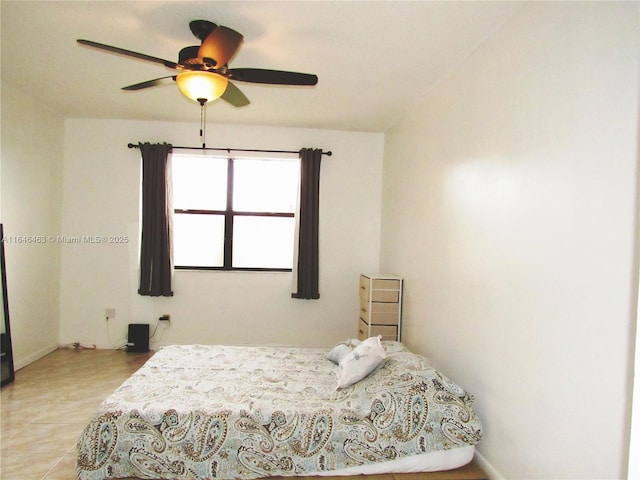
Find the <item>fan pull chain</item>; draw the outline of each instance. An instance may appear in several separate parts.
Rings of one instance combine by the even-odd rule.
[[[206,147],[206,106],[207,100],[200,98],[198,100],[201,106],[200,132],[200,136],[202,143],[202,148],[205,149]]]

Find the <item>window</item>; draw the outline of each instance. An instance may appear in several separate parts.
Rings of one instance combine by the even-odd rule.
[[[172,154],[173,205],[174,209],[173,228],[174,263],[176,268],[234,270],[263,270],[288,271],[292,270],[295,220],[294,216],[299,185],[300,164],[299,159],[229,158],[210,156]]]

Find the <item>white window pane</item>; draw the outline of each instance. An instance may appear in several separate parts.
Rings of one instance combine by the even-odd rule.
[[[267,160],[239,159],[234,162],[234,200],[233,207],[235,211],[293,213],[296,205],[299,179],[299,160]]]
[[[235,216],[234,224],[233,267],[262,268],[292,268],[293,256],[294,226],[294,218],[270,217],[245,217]]]
[[[213,210],[225,210],[226,206],[227,184],[227,159],[208,157],[172,155],[173,208],[178,209]]]
[[[178,266],[223,267],[224,253],[224,216],[220,215],[175,214],[173,221],[173,240],[174,264]]]

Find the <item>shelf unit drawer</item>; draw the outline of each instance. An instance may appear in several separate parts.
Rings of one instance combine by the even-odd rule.
[[[364,340],[372,336],[376,336],[381,335],[381,340],[391,340],[389,341],[397,340],[398,330],[398,326],[388,325],[371,325],[370,333],[367,323],[361,319],[358,331],[358,340]]]
[[[360,278],[360,298],[366,301],[381,302],[399,302],[400,280],[390,279],[373,279],[370,281],[369,277],[362,275]]]
[[[374,302],[370,303],[361,299],[360,310],[360,318],[368,320],[373,324],[394,325],[399,325],[399,310],[400,306],[399,303],[386,303]]]

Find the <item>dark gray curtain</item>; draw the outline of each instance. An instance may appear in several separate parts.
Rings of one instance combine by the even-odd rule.
[[[167,174],[168,157],[173,147],[169,144],[155,144],[145,143],[139,145],[142,158],[142,229],[140,259],[140,280],[138,294],[148,296],[173,296],[171,281],[172,273],[170,221],[171,215],[170,209],[169,188]]]
[[[292,294],[292,298],[309,299],[320,299],[319,288],[319,197],[320,168],[322,153],[321,149],[304,148],[300,150],[301,170],[299,220],[297,274],[297,290]]]

